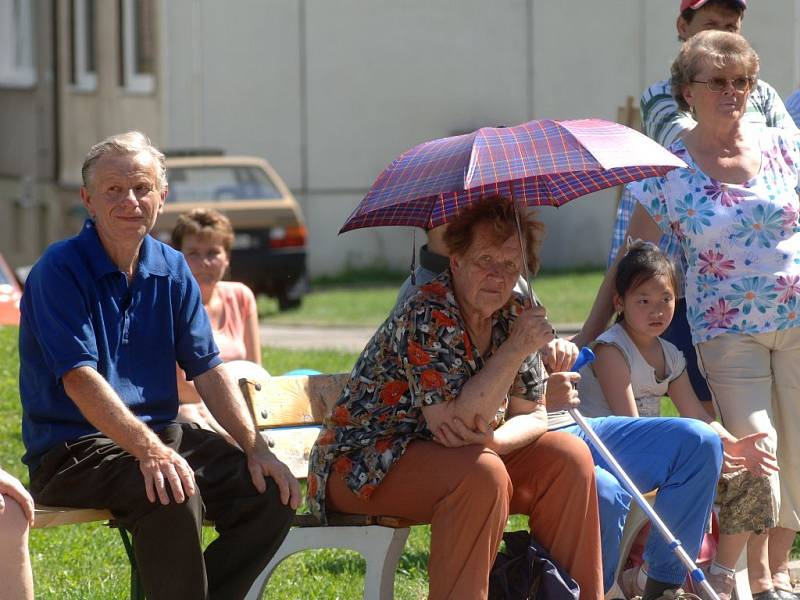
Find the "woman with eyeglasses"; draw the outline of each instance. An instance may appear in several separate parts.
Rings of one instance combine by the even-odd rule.
[[[793,598],[788,581],[788,554],[800,524],[800,307],[800,234],[798,194],[800,179],[800,150],[796,137],[781,130],[744,124],[742,118],[759,70],[759,58],[742,35],[706,30],[685,41],[672,67],[672,90],[680,109],[692,112],[697,125],[669,148],[689,165],[661,177],[645,180],[631,186],[638,202],[628,230],[630,237],[658,242],[662,235],[674,232],[680,239],[684,261],[687,313],[700,368],[708,380],[717,416],[727,430],[737,437],[766,432],[762,449],[776,454],[780,471],[763,477],[767,493],[761,501],[746,496],[759,485],[739,485],[737,497],[729,510],[723,505],[720,520],[722,536],[710,577],[724,600],[730,598],[735,561],[753,533],[769,532],[769,559],[751,556],[751,562],[768,563],[771,573],[751,582],[755,599]],[[607,273],[588,321],[600,321],[598,315],[609,314],[616,264]]]
[[[582,600],[603,600],[599,523],[594,470],[590,450],[577,437],[561,432],[547,432],[546,403],[567,403],[577,396],[572,384],[579,376],[559,371],[547,376],[538,349],[552,341],[554,335],[542,307],[530,308],[513,289],[520,275],[521,257],[512,205],[497,196],[462,210],[443,234],[449,252],[449,269],[416,290],[396,307],[367,344],[314,444],[309,460],[308,501],[311,512],[324,519],[327,512],[393,516],[431,525],[428,599],[487,600],[489,575],[509,514],[527,514],[534,536],[579,584]],[[531,218],[522,222],[529,262],[534,272],[539,264],[536,251],[543,226]]]

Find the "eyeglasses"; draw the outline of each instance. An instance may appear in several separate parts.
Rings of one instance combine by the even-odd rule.
[[[731,84],[736,91],[744,91],[750,88],[753,83],[753,79],[746,77],[742,77],[731,79],[717,77],[713,77],[706,81],[695,80],[691,80],[691,83],[705,84],[711,92],[721,92],[726,89],[729,83]]]
[[[516,278],[520,273],[520,267],[513,261],[508,260],[504,261],[496,261],[491,257],[486,255],[482,255],[472,261],[474,265],[482,271],[502,273],[503,275]]]

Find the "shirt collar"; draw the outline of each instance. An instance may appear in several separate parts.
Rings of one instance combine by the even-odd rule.
[[[89,265],[92,275],[95,280],[103,277],[109,274],[119,272],[119,268],[113,263],[102,245],[93,220],[87,219],[84,224],[78,238],[88,253]]]
[[[140,248],[138,270],[142,277],[146,277],[150,275],[163,276],[167,276],[169,272],[162,247],[162,243],[155,240],[149,233],[144,239]]]
[[[438,274],[449,269],[449,257],[436,253],[428,249],[428,245],[426,244],[419,249],[419,264],[424,268],[434,273]]]
[[[121,271],[111,260],[102,244],[92,219],[87,219],[78,237],[88,252],[91,272],[94,279],[99,279],[111,273],[117,273]],[[168,276],[168,269],[165,259],[157,241],[149,235],[146,235],[140,247],[137,271],[142,278],[151,275]]]

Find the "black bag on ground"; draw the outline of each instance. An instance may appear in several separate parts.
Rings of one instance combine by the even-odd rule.
[[[489,580],[489,600],[579,600],[579,586],[569,575],[526,530],[504,533],[505,552],[499,552],[492,567]]]

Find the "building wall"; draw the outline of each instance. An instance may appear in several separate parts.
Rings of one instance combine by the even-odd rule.
[[[119,86],[118,3],[97,3],[98,86],[94,92],[75,91],[70,84],[67,3],[56,3],[58,59],[53,65],[53,3],[36,3],[35,16],[39,81],[32,89],[0,89],[0,176],[4,176],[0,201],[0,223],[13,232],[22,221],[35,228],[45,221],[54,238],[71,232],[76,193],[82,156],[92,143],[114,132],[138,127],[164,147],[206,146],[268,157],[299,196],[310,226],[310,266],[313,274],[373,263],[405,266],[410,253],[411,230],[390,228],[336,235],[339,227],[385,164],[401,151],[421,141],[467,131],[483,125],[512,124],[532,118],[574,118],[592,116],[613,119],[628,96],[637,97],[646,84],[665,75],[676,50],[674,4],[666,1],[508,0],[487,3],[476,0],[407,0],[401,4],[382,0],[296,0],[217,2],[206,0],[160,2],[162,59],[154,93],[134,94]],[[609,190],[560,208],[539,211],[551,234],[543,250],[545,265],[601,264],[610,233],[617,193]],[[800,78],[798,0],[775,0],[750,4],[744,30],[762,56],[762,76],[786,95]],[[30,247],[11,253],[21,258],[35,255],[39,231],[23,236]],[[43,192],[52,178],[68,189],[61,194]],[[67,206],[38,206],[64,196]],[[581,244],[564,243],[580,231]],[[54,114],[56,92],[61,112]],[[28,219],[21,206],[37,216]]]
[[[56,150],[53,143],[55,122],[54,111],[52,26],[53,22],[53,4],[47,0],[33,3],[34,57],[36,68],[36,82],[30,87],[0,87],[0,250],[11,265],[17,266],[32,263],[45,245],[59,235],[61,218],[60,207],[47,182],[53,179],[56,162]]]
[[[172,0],[164,3],[163,50],[165,75],[164,82],[164,142],[168,148],[211,147],[223,148],[230,154],[255,154],[268,159],[293,189],[302,188],[301,165],[301,111],[299,25],[299,10],[304,0],[237,0],[233,2],[217,2],[206,0]]]
[[[156,144],[163,143],[162,118],[163,101],[161,97],[162,77],[157,66],[155,90],[151,93],[136,93],[127,90],[120,85],[119,65],[120,61],[119,2],[96,2],[97,18],[96,36],[97,52],[97,89],[90,92],[75,89],[70,83],[69,70],[69,41],[68,2],[57,2],[58,10],[59,71],[58,86],[60,114],[58,119],[59,127],[59,153],[60,159],[59,182],[68,185],[80,184],[80,168],[88,148],[96,142],[110,135],[133,129],[137,129],[147,133]]]
[[[409,263],[411,232],[408,228],[388,228],[337,235],[338,229],[384,166],[404,150],[424,140],[461,133],[485,125],[514,124],[533,118],[579,118],[592,116],[614,120],[629,95],[636,101],[647,84],[665,77],[678,48],[675,29],[678,2],[662,0],[558,0],[499,0],[489,3],[478,0],[339,0],[245,1],[221,5],[210,0],[175,0],[167,5],[165,21],[167,84],[165,92],[165,142],[170,146],[210,146],[267,157],[301,199],[310,228],[310,268],[314,274],[377,262],[403,267]],[[564,207],[538,211],[550,231],[542,254],[547,267],[603,263],[610,236],[617,191],[611,190],[580,199]],[[762,56],[762,75],[783,94],[789,94],[798,79],[798,0],[752,2],[745,19],[745,30]]]
[[[31,87],[11,87],[0,85],[0,176],[46,178],[52,176],[55,152],[51,144],[53,123],[53,91],[52,6],[49,0],[33,3],[34,54],[37,76],[37,82]]]
[[[92,93],[75,90],[69,84],[68,3],[56,2],[58,25],[57,67],[52,64],[53,5],[45,0],[36,4],[38,84],[30,89],[0,89],[0,230],[10,231],[21,202],[37,213],[41,198],[67,197],[66,207],[52,206],[47,212],[53,238],[71,226],[81,161],[89,145],[110,134],[132,128],[142,129],[163,147],[205,146],[267,157],[298,194],[310,226],[310,266],[313,274],[374,263],[404,266],[409,262],[411,231],[401,227],[337,234],[338,229],[381,169],[403,150],[424,140],[468,131],[483,125],[514,124],[533,118],[577,118],[591,116],[613,119],[629,96],[636,98],[648,83],[664,77],[678,47],[675,35],[676,2],[661,0],[499,0],[489,3],[478,0],[337,0],[239,0],[227,3],[204,0],[159,1],[161,58],[154,93],[132,94],[119,86],[119,28],[116,2],[97,2],[98,86]],[[616,193],[610,190],[540,214],[551,232],[542,253],[547,267],[602,263],[611,229]],[[762,56],[762,76],[785,96],[800,80],[800,0],[751,2],[744,30]],[[52,179],[67,190],[62,194],[41,192]],[[56,92],[61,112],[54,114]]]
[[[80,225],[80,215],[73,208],[78,189],[67,189],[48,180],[28,177],[0,177],[0,251],[10,265],[14,268],[33,264],[48,245],[54,241],[76,233]]]
[[[82,214],[78,192],[81,164],[88,148],[97,141],[111,134],[131,129],[140,129],[146,132],[160,145],[162,136],[160,84],[160,73],[156,72],[155,92],[145,94],[129,92],[120,86],[119,19],[117,2],[97,2],[96,48],[97,52],[97,88],[89,92],[75,89],[70,82],[70,42],[68,2],[43,1],[34,3],[34,32],[37,80],[31,88],[16,89],[0,88],[0,250],[14,267],[31,264],[48,244],[79,231]]]

